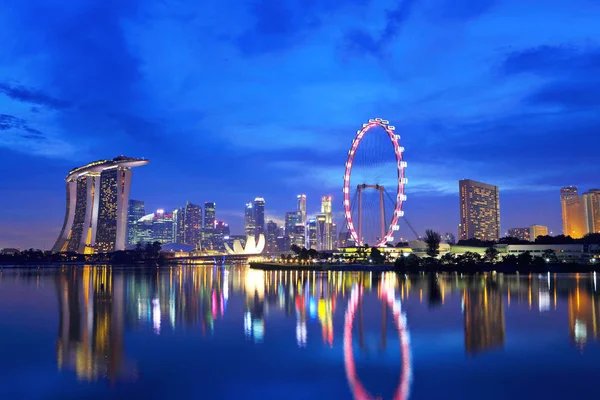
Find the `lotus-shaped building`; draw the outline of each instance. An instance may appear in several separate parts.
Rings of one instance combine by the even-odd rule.
[[[225,247],[228,254],[233,255],[253,255],[260,254],[263,252],[265,245],[265,238],[264,234],[259,234],[258,242],[253,234],[248,236],[247,237],[245,248],[241,246],[240,240],[234,240],[233,245],[233,249],[225,242]]]

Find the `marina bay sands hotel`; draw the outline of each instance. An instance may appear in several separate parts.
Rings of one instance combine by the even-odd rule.
[[[71,170],[66,178],[66,214],[61,232],[53,248],[53,252],[74,252],[88,254],[125,250],[127,222],[127,215],[132,173],[131,168],[146,165],[149,160],[131,158],[120,156],[110,160],[100,160]]]

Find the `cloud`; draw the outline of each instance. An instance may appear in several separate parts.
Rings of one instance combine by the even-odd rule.
[[[70,107],[70,103],[66,101],[60,100],[47,95],[39,91],[24,87],[25,86],[12,86],[6,83],[0,83],[0,92],[3,93],[10,98],[16,100],[50,108],[56,110],[64,109]],[[36,112],[40,111],[36,107],[32,107],[32,112]]]
[[[46,139],[43,133],[36,129],[30,127],[24,119],[18,118],[12,115],[0,114],[0,131],[4,131],[15,130],[19,132],[19,137],[26,139],[40,140],[44,140]]]
[[[512,75],[528,73],[543,76],[548,76],[553,77],[567,75],[571,76],[575,74],[596,74],[600,73],[600,48],[579,47],[564,45],[545,45],[508,53],[504,61],[502,67],[502,72],[506,75]]]

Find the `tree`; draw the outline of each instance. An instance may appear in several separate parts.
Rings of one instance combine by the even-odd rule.
[[[456,258],[454,253],[450,253],[450,252],[441,256],[440,260],[443,265],[452,265],[456,263]]]
[[[533,258],[530,252],[526,251],[527,252],[520,253],[517,257],[517,264],[520,265],[531,265],[533,260]]]
[[[509,255],[504,256],[501,262],[501,263],[505,265],[509,265],[513,266],[517,265],[518,261],[517,257],[516,256],[512,254],[507,254]]]
[[[542,256],[547,263],[554,263],[554,264],[559,262],[558,258],[554,250],[550,249],[546,249],[542,254]]]
[[[298,245],[294,244],[293,243],[289,249],[297,255],[299,255],[301,251],[301,249]]]
[[[373,263],[376,264],[383,264],[385,260],[385,257],[377,247],[372,247],[370,257]]]
[[[479,253],[471,252],[466,252],[463,254],[458,256],[457,259],[457,263],[462,265],[465,266],[471,266],[475,265],[481,261],[481,256]]]
[[[497,260],[499,255],[499,251],[493,246],[490,247],[486,249],[484,258],[486,262],[491,263],[495,263]]]
[[[439,249],[441,241],[441,235],[437,232],[430,229],[427,229],[425,233],[425,237],[424,241],[427,246],[427,254],[431,257],[437,257],[439,253]]]
[[[421,264],[421,260],[418,256],[414,254],[410,254],[409,256],[405,258],[405,264],[407,268],[412,269],[417,269],[419,268]]]

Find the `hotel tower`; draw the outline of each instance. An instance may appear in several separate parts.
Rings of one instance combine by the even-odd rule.
[[[127,215],[132,173],[131,168],[146,165],[149,160],[131,158],[120,156],[110,160],[100,160],[75,169],[71,170],[66,178],[66,214],[61,232],[53,248],[53,252],[73,252],[89,254],[124,250],[127,237]]]

